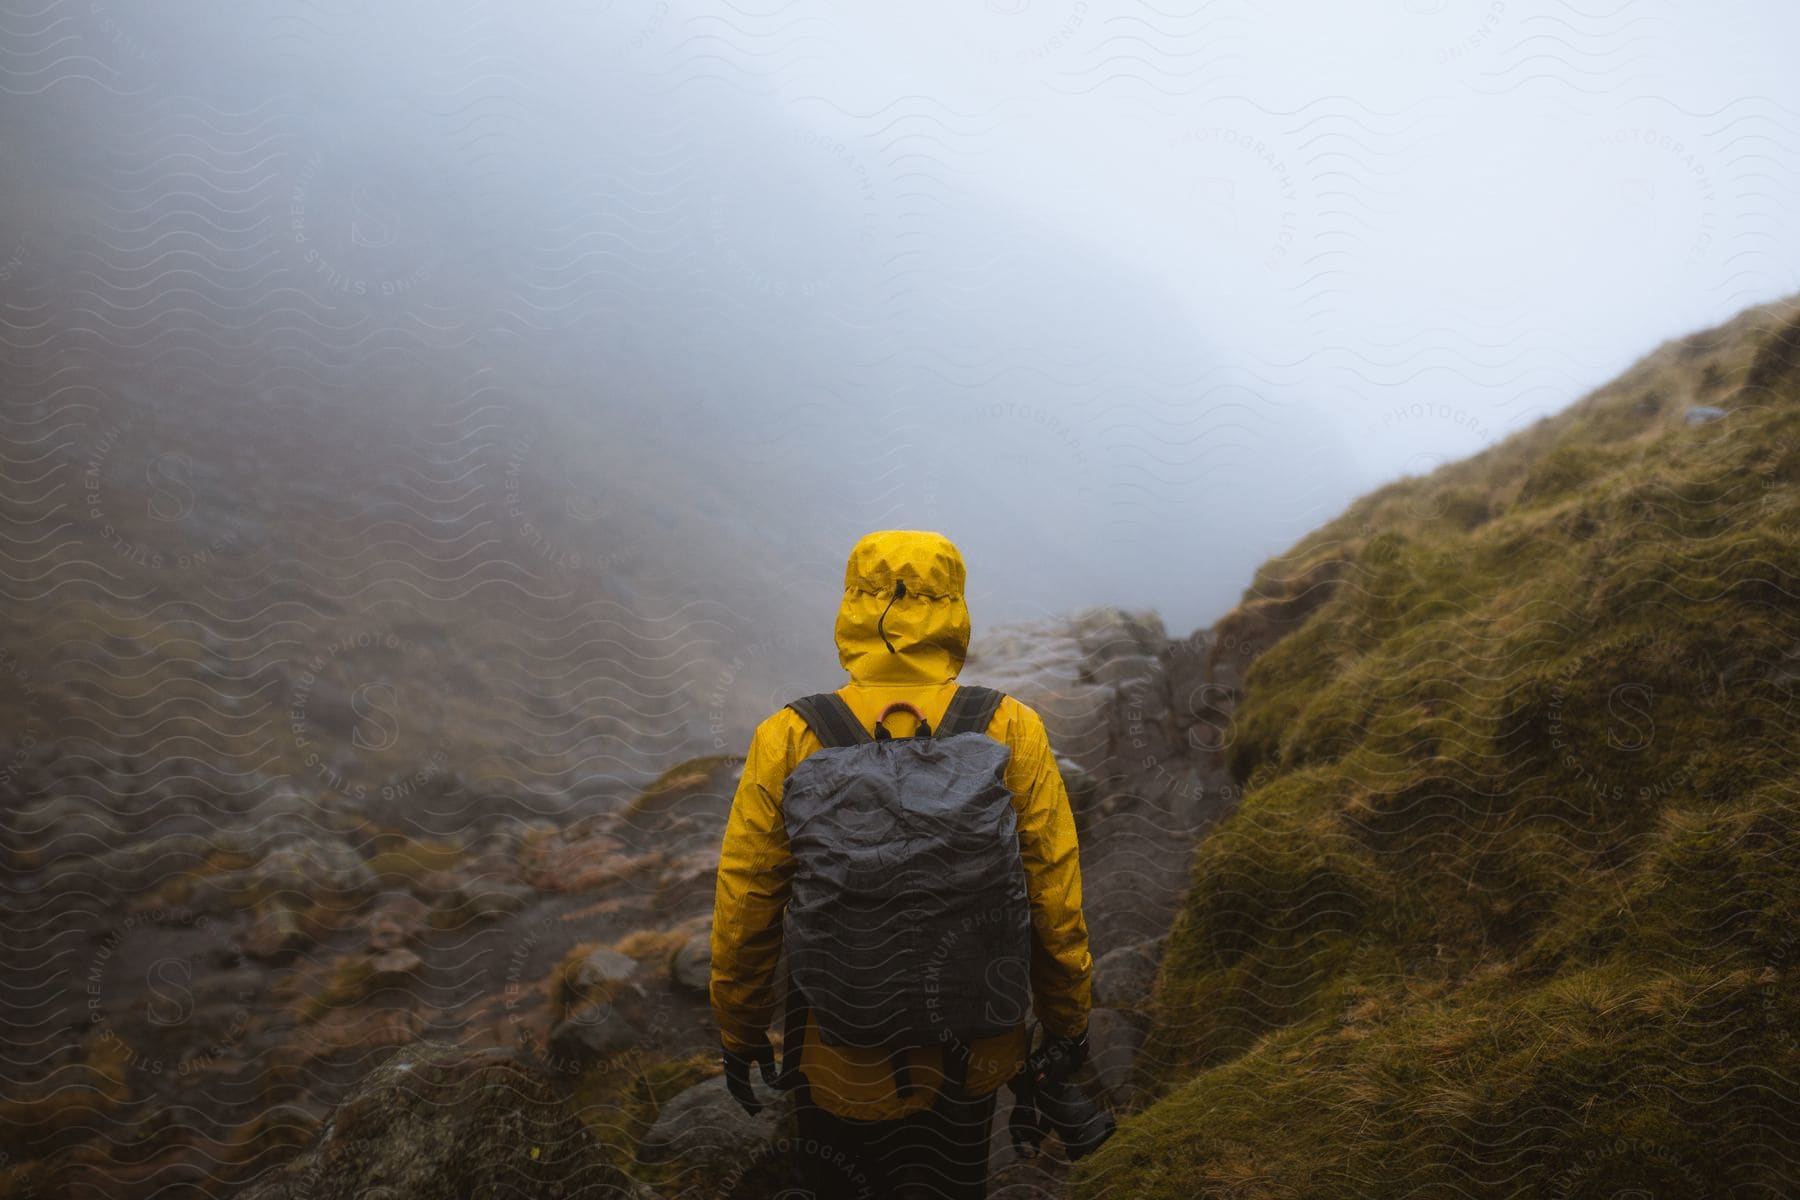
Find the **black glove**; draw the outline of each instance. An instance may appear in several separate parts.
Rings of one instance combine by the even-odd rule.
[[[1009,1139],[1018,1158],[1027,1159],[1034,1157],[1040,1150],[1047,1133],[1043,1120],[1034,1103],[1021,1097],[1016,1099],[1008,1121]]]
[[[1088,1041],[1087,1030],[1085,1026],[1080,1033],[1072,1036],[1048,1038],[1040,1049],[1045,1065],[1045,1072],[1050,1080],[1061,1082],[1067,1080],[1085,1063],[1088,1053]]]
[[[756,1116],[763,1106],[754,1096],[748,1070],[752,1062],[760,1063],[760,1069],[764,1083],[773,1087],[775,1080],[775,1054],[772,1046],[765,1037],[760,1044],[740,1054],[722,1045],[721,1051],[725,1077],[728,1090],[749,1115]]]

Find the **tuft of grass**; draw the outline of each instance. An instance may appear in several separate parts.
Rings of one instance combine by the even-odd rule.
[[[577,944],[570,949],[548,975],[544,983],[554,1018],[560,1021],[586,1003],[611,1001],[626,986],[621,983],[584,987],[579,986],[577,975],[584,960],[597,949],[607,948],[631,955],[621,944],[609,946],[596,940]],[[631,935],[624,942],[630,942],[643,935]]]
[[[673,929],[640,929],[628,934],[613,944],[612,948],[632,958],[662,962],[688,941],[692,933],[678,927]]]
[[[455,868],[466,856],[465,847],[453,842],[409,837],[401,834],[383,834],[374,840],[374,848],[366,860],[369,869],[384,886],[414,886],[429,875]]]
[[[716,1055],[707,1053],[664,1059],[639,1051],[629,1051],[604,1065],[584,1072],[572,1090],[570,1105],[602,1147],[613,1166],[651,1184],[680,1181],[680,1164],[644,1164],[637,1155],[645,1135],[660,1115],[662,1106],[688,1088],[721,1072]]]
[[[302,1023],[310,1023],[318,1020],[332,1010],[359,1002],[368,992],[373,973],[366,956],[353,956],[342,959],[333,970],[322,987],[304,997],[297,1007],[296,1015]]]
[[[690,790],[703,785],[721,768],[735,761],[732,755],[708,755],[685,760],[666,770],[648,785],[623,808],[622,814],[626,820],[653,815],[681,800]]]

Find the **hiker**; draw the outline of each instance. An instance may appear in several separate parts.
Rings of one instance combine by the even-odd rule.
[[[761,1108],[749,1080],[753,1062],[772,1086],[796,1089],[797,1141],[811,1190],[822,1197],[985,1197],[995,1093],[1022,1069],[1031,1050],[1025,1014],[1035,1012],[1049,1057],[1064,1078],[1086,1059],[1092,964],[1083,909],[1076,830],[1063,781],[1039,714],[1016,698],[956,683],[971,635],[963,563],[956,546],[934,531],[878,531],[862,537],[850,553],[834,634],[848,683],[774,712],[754,730],[724,836],[715,894],[710,991],[730,1093],[753,1115]],[[833,837],[878,865],[905,860],[866,840],[888,818],[904,824],[917,814],[895,800],[897,784],[846,782],[847,765],[878,761],[895,771],[939,770],[918,805],[953,796],[955,821],[974,813],[978,836],[950,834],[927,871],[858,871],[855,863],[830,861]],[[782,1071],[777,1075],[768,1029],[776,1014],[778,986],[787,994]],[[861,910],[837,887],[893,887],[897,899]],[[921,993],[931,1038],[918,1038]],[[796,897],[796,850],[803,851],[799,883],[810,897]],[[906,825],[915,836],[951,825]],[[900,1031],[880,1044],[864,1044],[882,1031]],[[775,977],[787,941],[785,980]],[[956,1035],[973,1020],[978,1037]]]

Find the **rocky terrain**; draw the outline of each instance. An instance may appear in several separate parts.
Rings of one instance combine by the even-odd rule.
[[[579,353],[480,340],[424,347],[390,328],[368,345],[319,347],[271,299],[266,338],[222,339],[152,312],[142,328],[89,323],[62,303],[68,277],[111,269],[74,242],[44,247],[9,280],[16,321],[1,328],[0,539],[0,933],[0,1196],[228,1195],[263,1183],[307,1146],[330,1147],[330,1114],[394,1055],[448,1053],[439,1070],[491,1097],[495,1072],[534,1071],[558,1089],[613,1169],[671,1196],[702,1190],[707,1150],[679,1130],[721,1128],[760,1144],[722,1101],[703,985],[713,866],[740,755],[756,720],[787,699],[840,678],[828,631],[844,550],[864,528],[799,521],[775,557],[743,514],[781,507],[781,490],[709,463],[672,422],[584,424],[572,399],[600,372]],[[966,679],[1012,689],[1045,712],[1080,812],[1095,952],[1116,952],[1096,1029],[1098,1085],[1125,1102],[1158,938],[1179,906],[1193,839],[1234,800],[1217,755],[1231,667],[1203,641],[1170,639],[1155,614],[1098,610],[1010,627],[978,623]],[[232,296],[206,297],[210,317],[238,312]]]
[[[540,794],[479,785],[438,762],[349,795],[272,775],[233,776],[205,763],[87,753],[50,739],[12,750],[4,828],[7,1016],[21,1035],[7,1049],[4,1195],[353,1195],[355,1179],[384,1180],[396,1196],[469,1194],[471,1161],[496,1171],[503,1154],[447,1155],[430,1147],[505,1144],[518,1172],[605,1182],[640,1196],[753,1195],[782,1171],[780,1106],[751,1121],[723,1095],[705,986],[714,869],[741,758],[726,753],[681,761],[622,804],[546,807]],[[1213,652],[1210,634],[1171,643],[1154,614],[1096,610],[977,635],[963,678],[1009,689],[1046,714],[1081,827],[1090,932],[1099,962],[1091,1085],[1123,1109],[1133,1101],[1132,1060],[1148,1027],[1145,1006],[1165,927],[1179,904],[1194,839],[1233,802],[1220,752],[1240,655]],[[998,1136],[995,1161],[1024,1194],[1050,1194],[1065,1165],[1056,1154],[1022,1165]],[[721,1192],[718,1164],[754,1161]],[[401,1103],[392,1097],[415,1079],[425,1090]]]
[[[1653,1194],[1778,1195],[1792,1183],[1794,863],[1796,472],[1800,327],[1789,304],[1665,346],[1618,381],[1481,456],[1378,491],[1268,565],[1215,626],[1172,638],[1155,613],[1103,609],[977,630],[962,679],[1010,690],[1043,713],[1076,810],[1096,977],[1088,1087],[1122,1116],[1120,1136],[1072,1173],[1059,1147],[1021,1163],[995,1127],[995,1196],[1588,1194],[1616,1177]],[[574,563],[522,575],[516,553],[459,598],[455,572],[418,574],[422,546],[350,563],[341,594],[250,560],[190,579],[147,548],[249,522],[292,532],[279,503],[228,505],[254,469],[160,509],[155,470],[109,526],[131,553],[59,556],[58,488],[84,487],[80,455],[40,424],[41,477],[9,475],[2,501],[31,519],[7,545],[20,619],[1,648],[7,737],[0,747],[0,1016],[0,1197],[619,1195],[640,1199],[775,1196],[792,1181],[791,1113],[780,1101],[749,1119],[724,1094],[705,989],[713,871],[750,721],[791,694],[786,634],[688,639],[681,605],[659,626],[653,570],[617,575],[639,608],[582,596]],[[304,535],[309,570],[376,535],[367,513]],[[623,679],[636,703],[609,709],[595,681]],[[418,461],[437,473],[455,458],[440,447]]]

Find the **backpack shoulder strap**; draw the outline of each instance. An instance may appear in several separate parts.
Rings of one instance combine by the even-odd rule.
[[[965,732],[985,732],[1005,694],[998,690],[972,685],[959,686],[936,732],[939,737]]]
[[[849,746],[874,740],[840,695],[834,692],[823,692],[806,696],[791,702],[786,706],[795,710],[806,722],[824,746]]]

